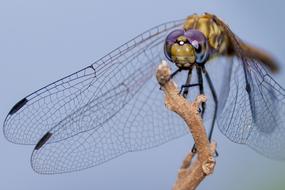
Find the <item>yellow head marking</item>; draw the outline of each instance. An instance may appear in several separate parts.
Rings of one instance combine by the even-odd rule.
[[[191,45],[187,43],[183,44],[183,45],[175,43],[175,44],[172,45],[170,51],[172,58],[175,63],[180,64],[183,66],[184,64],[188,63],[192,64],[195,63],[195,59],[196,59],[195,55],[195,51],[192,45]]]

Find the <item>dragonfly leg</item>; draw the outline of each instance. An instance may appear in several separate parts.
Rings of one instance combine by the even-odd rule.
[[[197,74],[198,78],[199,90],[199,94],[202,95],[204,94],[204,89],[203,80],[202,71],[200,67],[196,67]],[[201,105],[202,107],[202,111],[201,116],[203,120],[205,110],[206,108],[206,104],[204,101]]]
[[[211,93],[214,101],[214,114],[210,130],[209,134],[208,136],[210,142],[212,137],[213,132],[216,119],[217,115],[218,107],[218,101],[216,92],[214,86],[208,73],[204,67],[203,70],[203,71],[205,75],[206,79],[207,82],[210,88]]]
[[[210,88],[211,93],[214,100],[215,107],[214,110],[214,114],[211,126],[210,131],[208,135],[209,142],[211,142],[213,132],[216,119],[217,115],[218,103],[217,95],[214,87],[210,77],[208,73],[204,67],[203,69],[203,73],[205,74],[206,80]],[[201,81],[200,90],[200,94],[202,94],[204,93],[203,86],[203,80],[202,75],[201,68],[197,68],[198,79],[200,83],[200,79]],[[192,152],[195,153],[196,153],[197,149],[196,151],[195,143],[192,149]],[[204,112],[205,110],[205,106],[204,109],[202,104],[202,119],[203,117]],[[217,156],[219,155],[217,151],[215,151],[215,156]]]
[[[185,84],[181,86],[181,88],[179,94],[183,93],[182,94],[185,99],[186,97],[187,99],[187,97],[189,93],[189,88],[196,85],[194,84],[195,85],[190,84],[191,80],[192,72],[192,68],[191,68],[188,73],[188,74]]]
[[[204,94],[204,90],[203,79],[201,67],[196,67],[197,75],[198,78],[199,92],[200,95]],[[205,110],[206,108],[206,104],[204,101],[201,106],[202,106],[201,115],[201,116],[203,120]],[[196,153],[197,152],[195,143],[192,148],[192,153]]]
[[[183,69],[179,68],[171,74],[168,80],[169,80],[173,79],[175,75],[182,71],[182,70]],[[161,91],[161,86],[160,89]]]
[[[189,88],[187,90],[187,94],[185,91],[186,95],[187,95],[189,91],[189,89],[190,87],[199,86],[199,83],[194,83],[196,84],[185,84],[181,86],[179,94],[182,94],[182,90],[184,92],[183,90],[186,88]]]
[[[216,92],[214,86],[210,77],[208,73],[205,68],[204,66],[203,71],[204,73],[208,84],[210,88],[211,93],[214,101],[214,114],[210,130],[208,137],[210,143],[211,141],[214,128],[217,115],[218,107],[218,100]],[[220,155],[219,154],[217,150],[215,150],[215,155],[216,157]]]
[[[173,79],[174,76],[178,73],[182,71],[182,70],[183,69],[179,68],[171,74],[169,79]]]

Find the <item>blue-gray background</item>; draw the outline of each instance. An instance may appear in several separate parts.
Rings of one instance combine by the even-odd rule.
[[[244,39],[269,50],[281,62],[281,66],[285,67],[285,45],[284,3],[280,1],[216,1],[185,1],[148,0],[140,1],[129,0],[113,1],[109,0],[93,1],[50,0],[42,1],[33,0],[5,1],[1,0],[0,6],[0,121],[3,121],[10,108],[22,97],[46,84],[75,71],[89,64],[136,35],[149,28],[165,21],[183,18],[190,14],[208,12],[214,13],[225,20],[239,36]],[[33,147],[16,145],[7,142],[2,133],[0,139],[0,189],[10,190],[27,189],[31,190],[38,189],[44,190],[59,189],[137,189],[171,189],[176,177],[177,171],[186,153],[191,145],[189,137],[185,137],[148,151],[127,154],[103,165],[80,172],[62,175],[42,176],[34,173],[30,167],[29,157]],[[285,163],[274,161],[264,158],[245,146],[235,144],[230,142],[216,130],[214,137],[218,143],[220,156],[217,160],[217,166],[214,174],[202,183],[199,189],[241,190],[264,189],[284,189]],[[285,87],[284,71],[275,77]]]

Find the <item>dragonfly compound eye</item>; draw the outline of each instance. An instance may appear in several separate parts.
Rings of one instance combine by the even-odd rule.
[[[189,30],[185,32],[185,34],[186,37],[190,43],[194,48],[195,50],[196,64],[201,65],[202,65],[208,60],[209,52],[209,48],[207,40],[204,34],[198,30],[192,29]]]
[[[195,63],[196,58],[195,57],[195,48],[191,45],[189,41],[185,35],[185,31],[181,29],[178,29],[173,31],[167,36],[164,47],[164,52],[168,60],[175,63],[178,67],[183,68],[188,68]]]

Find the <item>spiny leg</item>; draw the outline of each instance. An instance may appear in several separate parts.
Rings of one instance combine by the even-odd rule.
[[[198,86],[198,84],[190,84],[191,80],[192,72],[192,68],[191,68],[188,73],[188,74],[185,84],[181,86],[179,94],[181,94],[183,90],[183,97],[186,98],[189,92],[189,88],[194,86]],[[171,74],[169,80],[173,78],[180,72],[183,70],[180,68],[179,68]]]
[[[204,94],[204,88],[203,81],[202,70],[200,67],[196,67],[198,79],[198,83],[194,84],[191,84],[192,68],[189,70],[187,78],[185,84],[181,86],[180,92],[179,93],[181,94],[183,90],[183,97],[186,99],[189,93],[189,88],[195,86],[199,86],[199,91],[200,95],[203,94]],[[203,68],[203,72],[204,72],[208,83],[210,87],[211,92],[215,103],[215,108],[214,117],[212,123],[211,129],[208,138],[210,142],[211,140],[213,131],[216,118],[217,110],[217,105],[218,101],[217,100],[217,96],[213,85],[211,81],[210,77],[205,69],[206,68]],[[204,113],[206,108],[206,104],[204,102],[202,105],[202,111],[201,116],[203,120]],[[170,78],[172,79],[177,73],[181,71],[181,69],[177,69],[174,73],[173,72]],[[194,143],[194,145],[191,152],[196,153],[196,148]],[[217,155],[218,155],[217,151],[216,154]]]
[[[204,89],[203,80],[202,71],[201,67],[196,66],[197,76],[198,78],[199,92],[200,95],[204,94]],[[204,101],[201,106],[202,106],[201,115],[202,119],[203,119],[206,107],[206,103]],[[195,144],[194,144],[192,148],[192,153],[196,153],[197,152]]]
[[[189,88],[193,85],[189,84],[191,83],[192,71],[192,67],[188,72],[188,74],[185,84],[181,86],[181,89],[179,93],[181,94],[181,93],[183,89],[183,93],[182,94],[184,98],[187,98],[189,92]]]
[[[196,67],[197,74],[199,87],[199,94],[202,95],[204,94],[204,87],[203,82],[202,69],[200,67]],[[202,106],[202,111],[201,116],[203,120],[205,110],[206,108],[206,104],[204,101],[201,106]]]
[[[174,78],[174,76],[175,76],[180,72],[183,70],[180,68],[179,68],[171,74],[168,80],[170,80]],[[161,86],[160,89],[161,91]]]
[[[214,114],[210,130],[208,137],[209,141],[211,141],[213,132],[216,119],[217,115],[218,107],[218,100],[216,92],[214,86],[208,73],[204,67],[203,69],[203,73],[205,74],[206,80],[209,86],[214,102]]]
[[[217,95],[213,84],[209,75],[204,66],[203,68],[203,72],[206,78],[206,80],[209,86],[214,102],[214,114],[213,119],[211,125],[210,131],[208,135],[209,142],[211,142],[213,132],[216,119],[217,115],[218,103]],[[192,149],[193,154],[194,152],[195,154],[196,150],[195,144]],[[201,87],[200,93],[203,92],[203,87],[199,86]],[[219,155],[217,151],[215,151],[216,156],[218,156]],[[200,80],[199,77],[199,73],[198,76],[198,80]],[[201,79],[202,80],[203,80],[202,76]],[[202,117],[203,119],[203,115],[202,113]],[[202,84],[203,86],[203,81]],[[203,114],[203,111],[202,112]]]
[[[182,71],[182,70],[183,69],[179,68],[171,74],[169,79],[173,79],[174,76],[178,73]]]
[[[186,97],[188,96],[190,87],[199,86],[200,84],[201,83],[197,83],[191,84],[192,70],[192,68],[191,68],[188,73],[187,79],[185,83],[186,84],[184,84],[181,86],[179,94],[182,94],[184,98],[188,98]]]

